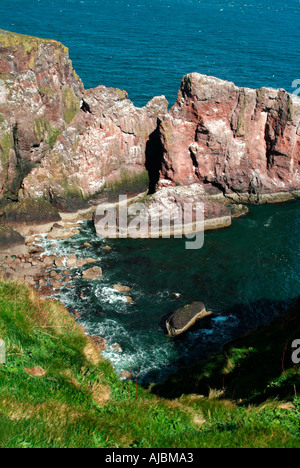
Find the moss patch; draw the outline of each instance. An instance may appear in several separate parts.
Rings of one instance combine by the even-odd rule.
[[[1,215],[0,220],[1,224],[14,226],[15,225],[47,224],[48,223],[59,221],[61,220],[60,216],[57,211],[50,203],[45,200],[41,199],[25,199],[18,203],[8,204],[10,205],[6,206]]]
[[[3,174],[2,176],[4,185],[7,185],[8,181],[8,170],[9,166],[10,152],[14,147],[14,141],[12,132],[6,132],[8,133],[4,133],[4,134],[0,140],[0,158]]]
[[[34,128],[37,139],[39,141],[45,140],[49,145],[52,149],[58,137],[62,132],[58,129],[54,127],[51,126],[50,122],[45,119],[45,116],[43,116],[39,118],[34,120]]]
[[[237,123],[236,136],[239,137],[244,136],[246,132],[246,128],[245,115],[247,107],[249,103],[249,99],[246,98],[245,94],[243,94],[240,98],[239,107],[240,105]]]
[[[287,109],[288,119],[292,122],[295,116],[295,111],[292,100],[290,96],[288,96],[287,103]]]
[[[78,112],[80,108],[80,102],[78,98],[75,95],[72,89],[68,88],[65,88],[63,92],[63,111],[64,119],[67,124],[70,124]]]
[[[30,54],[38,50],[39,45],[43,44],[47,45],[48,44],[52,44],[61,49],[64,53],[68,54],[68,49],[58,42],[53,40],[34,37],[26,35],[19,34],[3,30],[0,29],[0,44],[2,47],[15,49],[22,48],[26,54]]]
[[[13,148],[14,144],[12,132],[8,132],[3,135],[1,140],[0,141],[0,155],[1,161],[4,165],[8,164],[10,151]]]
[[[114,201],[121,195],[136,195],[144,192],[149,189],[149,173],[145,170],[139,173],[134,172],[126,169],[121,170],[119,179],[111,182],[107,182],[102,189],[89,199],[97,198],[100,195],[105,195],[109,200]]]
[[[120,99],[120,100],[124,100],[128,98],[128,92],[124,90],[116,89],[115,90],[117,94]]]

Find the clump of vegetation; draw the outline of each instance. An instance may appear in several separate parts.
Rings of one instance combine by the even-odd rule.
[[[15,49],[20,47],[24,49],[25,52],[29,54],[33,51],[37,51],[39,44],[44,43],[50,42],[50,41],[29,36],[2,30],[0,30],[0,43],[2,47],[12,48]]]
[[[10,155],[10,151],[14,148],[13,133],[9,131],[2,135],[2,137],[0,140],[0,162],[2,166],[3,170],[3,172],[4,182],[7,183],[8,177],[8,171]]]
[[[4,49],[18,50],[22,50],[24,54],[24,59],[28,61],[29,68],[34,69],[38,49],[41,44],[52,45],[55,49],[57,56],[64,55],[68,56],[68,49],[60,43],[56,41],[29,36],[6,31],[0,29],[0,46]]]
[[[268,400],[257,406],[240,405],[234,400],[225,399],[219,391],[211,390],[207,398],[200,394],[184,395],[176,399],[162,399],[138,385],[133,381],[119,381],[110,364],[100,356],[89,339],[64,307],[57,301],[42,299],[24,284],[0,282],[0,336],[6,343],[6,365],[0,364],[0,447],[5,448],[117,448],[121,447],[140,448],[246,447],[299,447],[300,439],[299,423],[300,409],[300,398],[295,395],[290,401]],[[241,352],[239,358],[245,361],[245,353]],[[229,375],[233,367],[227,363]]]
[[[10,226],[19,225],[42,224],[59,221],[62,219],[56,209],[51,205],[51,203],[43,199],[25,199],[20,202],[8,204],[4,209],[1,214],[0,220],[2,225],[12,225]]]
[[[124,169],[121,171],[119,179],[112,182],[107,182],[101,190],[95,194],[92,198],[96,198],[103,195],[112,201],[116,201],[120,195],[137,195],[146,191],[149,189],[149,174],[145,169],[142,173],[138,173]]]
[[[39,141],[46,140],[51,148],[53,148],[54,144],[55,144],[58,137],[62,132],[56,128],[51,126],[50,122],[49,122],[45,119],[45,115],[34,121],[34,126],[35,134],[38,140]]]

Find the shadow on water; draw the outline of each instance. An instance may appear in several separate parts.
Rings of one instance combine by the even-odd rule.
[[[204,378],[199,385],[199,376],[208,363],[212,362],[213,370],[215,357],[216,375],[219,370],[219,360],[223,365],[227,355],[221,353],[232,344],[236,342],[239,347],[257,344],[258,350],[262,355],[271,352],[275,333],[272,337],[272,324],[278,324],[278,329],[282,331],[282,339],[291,341],[296,338],[300,338],[300,300],[296,298],[288,301],[277,301],[261,300],[247,305],[240,304],[230,308],[218,315],[205,319],[204,323],[200,321],[193,326],[188,332],[170,340],[173,340],[174,346],[179,348],[182,356],[175,362],[160,369],[160,379],[150,371],[147,375],[144,375],[142,385],[148,388],[151,383],[155,384],[152,390],[161,396],[169,398],[177,398],[183,394],[200,393],[208,393],[210,384],[223,385],[219,375],[215,380],[212,371],[211,382]],[[278,358],[274,369],[270,361],[270,372],[266,371],[265,366],[261,366],[265,374],[263,378],[260,374],[259,378],[265,385],[268,378],[276,377],[282,370],[282,360]],[[278,354],[282,353],[279,334],[278,343]],[[181,352],[184,347],[188,347],[188,351],[184,356]],[[290,310],[293,310],[294,316],[290,319]],[[165,316],[160,325],[164,327]],[[254,376],[253,388],[257,383]],[[230,330],[225,330],[229,324]],[[255,338],[258,334],[257,343]]]

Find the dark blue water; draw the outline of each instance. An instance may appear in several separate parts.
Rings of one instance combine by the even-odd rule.
[[[80,233],[71,240],[59,241],[53,250],[52,242],[42,241],[49,251],[62,255],[75,251],[80,256],[96,256],[104,272],[103,278],[93,282],[80,280],[80,271],[72,289],[64,289],[59,297],[72,309],[76,309],[81,315],[80,321],[89,333],[103,335],[107,340],[107,355],[120,375],[122,370],[130,370],[143,381],[157,380],[181,365],[186,365],[206,356],[222,343],[279,315],[300,293],[300,256],[299,243],[300,219],[299,202],[281,205],[252,207],[250,215],[234,221],[232,228],[206,234],[204,248],[198,251],[184,250],[185,240],[122,240],[109,241],[112,251],[104,251],[105,242],[96,236],[90,224],[83,224]],[[265,86],[295,91],[291,83],[300,78],[299,61],[300,27],[300,0],[135,0],[6,0],[0,0],[0,28],[58,40],[69,48],[74,67],[87,88],[102,84],[126,89],[135,105],[143,105],[154,96],[164,94],[172,105],[175,100],[182,76],[194,71],[233,81],[238,85],[257,88]],[[181,306],[200,299],[214,312],[214,318],[202,329],[190,332],[178,340],[166,338],[160,320]],[[116,283],[129,285],[135,304],[130,304],[111,288]],[[88,241],[93,247],[82,249],[83,243]],[[180,293],[180,298],[175,300],[174,293]]]
[[[299,60],[300,26],[299,22],[300,4],[297,0],[99,0],[0,0],[0,28],[21,33],[56,39],[64,43],[69,49],[74,66],[87,88],[102,84],[126,89],[136,105],[144,105],[152,96],[164,94],[172,105],[175,100],[182,76],[194,71],[233,81],[238,85],[258,88],[264,86],[287,89],[291,93],[293,80],[300,79]]]
[[[83,281],[78,270],[78,279],[74,280],[74,289],[63,289],[59,298],[72,310],[76,309],[81,315],[80,321],[88,333],[102,336],[107,339],[107,350],[104,355],[112,362],[119,375],[123,370],[130,371],[144,381],[156,381],[178,367],[187,365],[206,357],[223,343],[269,321],[284,312],[300,293],[300,201],[279,205],[253,206],[249,216],[234,220],[231,228],[206,233],[204,247],[199,250],[185,250],[185,239],[105,240],[97,237],[91,223],[83,223],[80,232],[74,238],[58,242],[53,250],[53,241],[44,240],[42,245],[57,256],[76,252],[78,256],[98,258],[104,274],[103,278],[95,281]],[[194,301],[203,301],[208,309],[215,314],[201,329],[191,331],[179,339],[167,338],[162,326],[165,318],[178,308]],[[113,290],[114,284],[128,285],[131,289],[130,295],[136,303],[128,304],[124,296]],[[107,244],[112,248],[109,252],[102,248]],[[89,242],[91,247],[82,249],[85,242]],[[181,294],[177,300],[172,293]],[[118,344],[120,348],[115,349],[113,344]]]

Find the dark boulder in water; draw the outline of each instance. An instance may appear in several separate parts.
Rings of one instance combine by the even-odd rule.
[[[166,324],[166,328],[169,336],[176,336],[181,334],[185,332],[189,329],[199,320],[212,315],[212,312],[206,310],[205,305],[201,302],[193,302],[192,304],[184,306],[176,311],[167,319]]]

